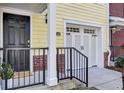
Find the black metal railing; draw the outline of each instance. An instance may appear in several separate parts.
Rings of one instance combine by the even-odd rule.
[[[0,63],[5,64],[5,79],[2,81],[4,82],[2,86],[3,86],[3,89],[14,89],[26,87],[39,84],[45,84],[46,80],[45,81],[46,76],[47,66],[47,60],[48,48],[0,48]],[[60,48],[57,48],[57,57],[56,55],[57,61],[57,72],[58,82],[60,81],[58,80],[68,79],[72,79],[74,78],[86,84],[87,88],[88,86],[88,57],[84,55],[79,51],[75,48],[71,47],[64,47]],[[7,64],[11,64],[12,69],[14,73],[11,79],[8,79],[8,75],[7,73],[8,71]],[[0,70],[1,72],[1,68]]]
[[[78,50],[76,48],[70,47],[60,47],[62,48],[57,48],[57,73],[58,81],[61,80],[66,79],[70,79],[74,78],[86,84],[87,88],[88,86],[88,57],[83,54]]]
[[[41,84],[45,84],[45,74],[47,67],[46,69],[47,65],[46,67],[47,61],[47,56],[48,48],[7,48],[3,49],[3,63],[5,63],[6,64],[5,79],[5,89],[12,89],[21,88],[34,85]],[[14,73],[11,79],[11,82],[8,78],[7,70],[8,72],[7,64],[12,64],[11,65],[12,69]]]
[[[124,56],[124,47],[118,46],[110,46],[111,53],[110,60],[112,61],[116,61],[117,58],[123,56]]]

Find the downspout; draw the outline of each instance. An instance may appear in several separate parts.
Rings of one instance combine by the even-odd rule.
[[[110,58],[111,54],[110,45],[110,37],[109,39],[110,35],[109,22],[109,3],[107,3],[107,51],[109,52],[108,59],[108,64],[106,65],[110,66]]]

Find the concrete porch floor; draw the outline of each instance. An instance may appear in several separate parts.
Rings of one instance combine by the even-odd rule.
[[[91,87],[95,87],[96,89],[105,90],[122,90],[122,74],[119,72],[103,68],[96,67],[93,67],[89,68],[89,88]],[[21,90],[40,90],[44,89],[43,90],[45,89],[46,90],[51,88],[46,85],[45,86],[41,85],[35,85],[37,86],[27,87],[25,88],[21,88]],[[70,86],[73,87],[75,86],[73,80],[72,81],[72,82],[69,81],[66,86],[67,86],[66,89],[67,89],[68,86],[68,90],[69,88],[70,90]],[[58,89],[63,90],[65,89],[61,87],[63,85],[60,84],[58,84],[57,88],[52,87],[52,89]],[[82,84],[83,87],[81,88],[85,89],[85,85],[82,83]],[[66,81],[65,79],[65,81],[64,84]],[[61,86],[60,86],[58,85],[62,85]],[[81,84],[80,82],[79,84]]]
[[[123,85],[122,82],[122,73],[115,71],[103,68],[93,67],[91,68],[89,68],[89,87],[94,87],[101,90],[122,90]]]

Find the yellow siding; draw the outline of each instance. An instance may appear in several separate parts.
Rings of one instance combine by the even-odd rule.
[[[68,19],[72,20],[83,21],[87,22],[88,21],[98,24],[102,25],[103,29],[102,27],[102,44],[105,52],[106,48],[106,33],[107,15],[106,16],[107,10],[106,5],[98,4],[88,4],[84,3],[86,4],[56,4],[56,30],[57,32],[61,32],[61,36],[57,36],[56,39],[56,41],[57,47],[61,47],[64,46],[64,19]],[[47,47],[48,39],[48,31],[47,24],[45,22],[45,15],[32,15],[32,47]]]
[[[105,52],[106,50],[106,32],[107,16],[107,9],[106,5],[98,4],[88,4],[84,3],[86,4],[56,4],[56,24],[57,32],[61,32],[61,36],[57,37],[56,41],[57,43],[57,47],[61,47],[64,46],[64,19],[75,20],[80,21],[84,22],[83,21],[87,22],[88,21],[98,24],[102,25],[103,26],[102,31],[102,44]]]
[[[32,46],[33,48],[36,47],[34,48],[39,47],[47,47],[47,40],[48,36],[47,25],[45,22],[45,16],[43,15],[32,15]]]

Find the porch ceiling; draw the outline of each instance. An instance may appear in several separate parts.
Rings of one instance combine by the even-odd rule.
[[[26,10],[37,13],[42,13],[46,8],[47,10],[47,4],[45,3],[0,3],[0,6],[3,7],[8,7],[20,9]]]

